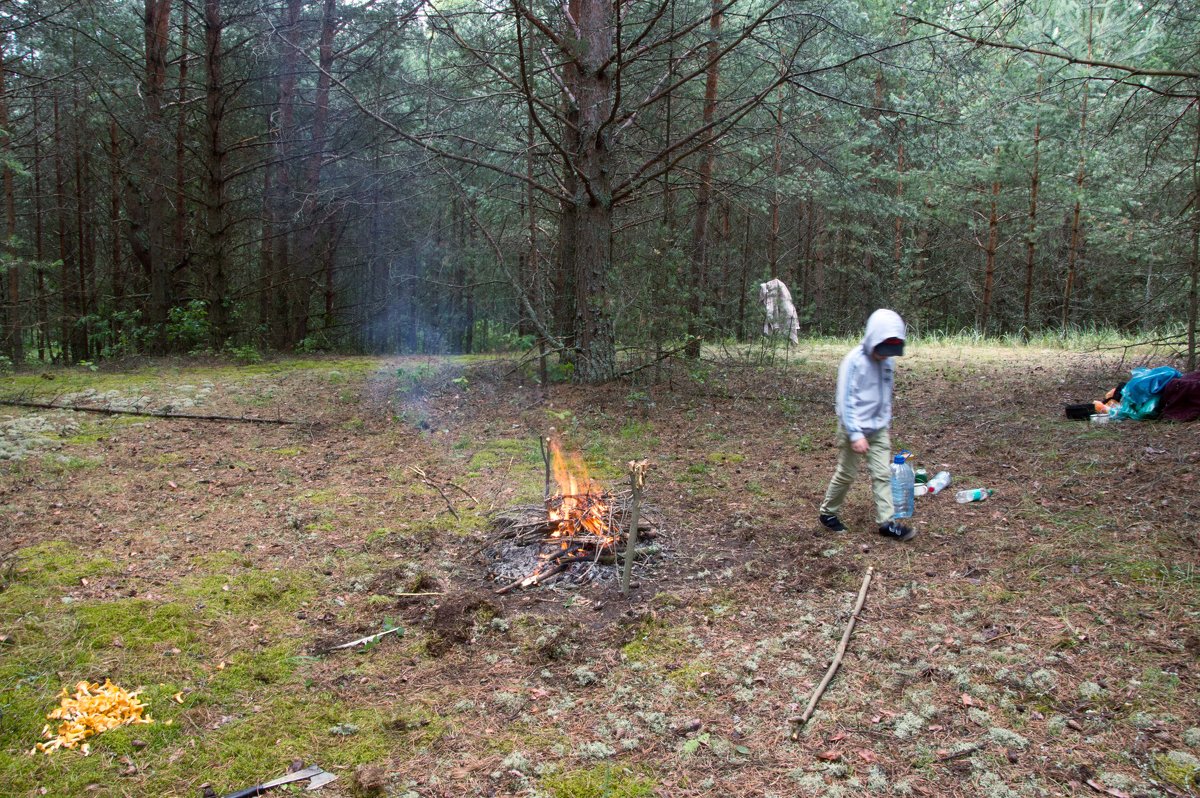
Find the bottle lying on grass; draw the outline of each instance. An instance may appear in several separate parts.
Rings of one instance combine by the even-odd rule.
[[[994,489],[983,488],[959,490],[955,495],[956,502],[962,504],[981,501],[985,500],[994,493]]]

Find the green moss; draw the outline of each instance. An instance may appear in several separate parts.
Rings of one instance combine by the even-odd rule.
[[[646,776],[629,769],[607,764],[601,764],[585,770],[577,770],[545,777],[540,781],[541,788],[555,798],[648,798],[654,795],[656,783]]]
[[[282,448],[272,449],[271,452],[285,457],[296,457],[302,455],[305,450],[300,447],[284,447]]]
[[[83,579],[118,573],[120,568],[108,558],[90,556],[81,550],[61,541],[52,541],[20,549],[15,552],[16,562],[13,581],[39,587],[56,587],[76,585]]]
[[[1158,754],[1153,757],[1154,771],[1159,777],[1180,789],[1190,791],[1195,787],[1200,786],[1200,761],[1194,756],[1185,752],[1177,751],[1172,751],[1165,754]]]
[[[318,505],[327,504],[337,500],[341,495],[339,491],[329,489],[324,490],[307,490],[298,495],[294,500],[298,503],[304,503],[312,505]]]
[[[43,458],[44,467],[49,473],[60,474],[94,468],[102,464],[102,460],[98,458],[86,458],[69,455],[55,454]]]
[[[210,574],[185,578],[177,589],[180,595],[204,602],[208,611],[222,611],[240,615],[258,614],[265,610],[293,611],[316,594],[315,583],[319,578],[310,571],[287,570],[259,571],[248,570],[234,574]]]
[[[745,456],[738,453],[714,452],[710,452],[706,458],[709,462],[716,464],[737,464],[745,461]]]
[[[79,634],[90,648],[95,649],[114,647],[122,649],[126,655],[150,652],[161,645],[184,650],[195,648],[198,641],[195,612],[177,603],[160,604],[140,599],[122,599],[115,601],[98,602],[76,605],[75,616],[79,625]]]
[[[691,647],[684,641],[683,636],[687,631],[687,627],[683,627],[658,620],[647,620],[641,624],[635,632],[632,640],[622,647],[622,653],[627,662],[654,663],[668,663],[689,651]]]
[[[623,425],[619,432],[621,438],[626,441],[645,441],[650,444],[651,433],[654,427],[652,422],[648,421],[644,421],[630,420]]]

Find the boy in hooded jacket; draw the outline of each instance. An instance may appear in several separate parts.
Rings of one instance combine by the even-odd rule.
[[[906,332],[905,324],[898,314],[889,309],[878,309],[868,318],[863,342],[846,355],[839,368],[835,406],[838,422],[838,459],[836,469],[819,510],[819,521],[827,529],[838,532],[846,530],[839,517],[839,512],[857,472],[859,461],[866,456],[872,484],[879,534],[892,539],[906,542],[916,534],[914,530],[895,520],[890,485],[890,467],[891,457],[889,427],[891,422],[894,367],[892,358],[903,355]]]

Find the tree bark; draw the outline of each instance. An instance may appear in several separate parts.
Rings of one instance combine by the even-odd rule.
[[[1196,105],[1196,132],[1194,144],[1192,165],[1193,181],[1193,190],[1191,199],[1193,224],[1190,283],[1188,309],[1187,358],[1187,368],[1189,372],[1197,370],[1197,327],[1200,322],[1200,250],[1200,105]]]
[[[171,0],[144,0],[145,70],[143,89],[145,108],[145,132],[142,143],[145,162],[144,187],[147,246],[146,254],[150,293],[148,308],[148,319],[155,335],[153,349],[160,353],[167,351],[168,345],[166,330],[169,313],[172,304],[171,267],[167,255],[167,197],[164,168],[163,112],[168,59]]]
[[[1036,240],[1039,183],[1040,179],[1040,101],[1043,77],[1039,71],[1037,96],[1039,105],[1035,117],[1032,156],[1033,160],[1030,184],[1030,201],[1027,230],[1025,282],[1023,316],[1023,337],[1028,341],[1031,330],[1031,316]]]
[[[611,267],[612,226],[611,157],[608,130],[613,101],[611,72],[607,68],[614,49],[615,25],[613,4],[608,0],[571,0],[569,7],[579,36],[568,41],[574,65],[571,116],[578,119],[579,136],[574,150],[569,152],[573,162],[570,166],[578,175],[568,214],[575,226],[574,245],[575,315],[574,334],[578,358],[573,377],[578,382],[597,383],[611,379],[615,372],[615,343],[608,278]]]
[[[284,225],[283,221],[291,216],[288,210],[291,200],[292,187],[290,167],[295,141],[295,99],[300,48],[298,24],[303,0],[288,0],[280,24],[280,74],[277,103],[278,121],[274,133],[275,160],[272,169],[274,174],[271,193],[273,233],[272,242],[273,277],[272,296],[274,302],[271,322],[272,336],[277,349],[291,349],[298,341],[299,318],[305,309],[298,306],[302,297],[307,300],[303,285],[295,271],[291,256],[291,225]]]
[[[1077,276],[1077,264],[1082,243],[1081,214],[1082,195],[1086,172],[1088,103],[1089,91],[1089,81],[1085,78],[1083,82],[1083,91],[1080,115],[1080,135],[1079,160],[1075,182],[1076,194],[1072,213],[1070,239],[1068,254],[1067,273],[1064,286],[1061,321],[1061,329],[1065,332],[1069,324],[1072,296]],[[1089,5],[1089,25],[1087,37],[1088,59],[1092,57],[1092,31],[1093,13]]]
[[[204,13],[206,82],[205,87],[205,143],[206,167],[204,175],[206,262],[202,275],[210,325],[211,345],[216,350],[221,349],[230,336],[229,297],[229,252],[227,208],[226,150],[222,138],[227,102],[223,71],[222,38],[224,27],[220,0],[205,0]]]
[[[20,271],[15,251],[16,231],[16,218],[11,149],[11,138],[9,134],[8,103],[4,41],[0,37],[0,163],[2,167],[2,177],[5,214],[5,239],[0,249],[6,255],[8,276],[7,283],[7,331],[8,355],[14,368],[19,368],[24,361],[23,332],[21,321],[20,282]]]
[[[996,251],[998,244],[998,199],[1001,187],[999,174],[1000,164],[1000,147],[996,145],[995,150],[994,174],[991,189],[991,201],[989,219],[988,238],[986,248],[986,254],[985,277],[983,291],[980,327],[980,331],[983,335],[987,335],[991,309],[995,270]]]
[[[712,179],[715,162],[715,137],[711,128],[716,116],[719,74],[719,39],[722,21],[722,0],[712,0],[710,23],[710,34],[707,50],[708,61],[703,112],[703,124],[707,131],[703,135],[695,214],[692,234],[690,296],[687,325],[688,339],[685,355],[694,359],[700,357],[701,333],[700,327],[708,245],[708,220],[712,191]]]
[[[32,100],[33,134],[32,138],[33,152],[33,190],[35,263],[37,291],[37,337],[38,359],[43,362],[51,356],[49,334],[49,311],[45,280],[45,267],[43,212],[41,134],[38,93],[34,92]]]

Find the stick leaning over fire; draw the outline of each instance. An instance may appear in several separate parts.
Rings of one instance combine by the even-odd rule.
[[[853,610],[835,655],[824,677],[813,693],[807,706],[802,714],[791,718],[792,727],[791,740],[798,740],[801,728],[811,717],[819,700],[838,669],[843,658],[850,638],[865,601],[866,596],[872,577],[874,569],[871,565],[867,570]]]

